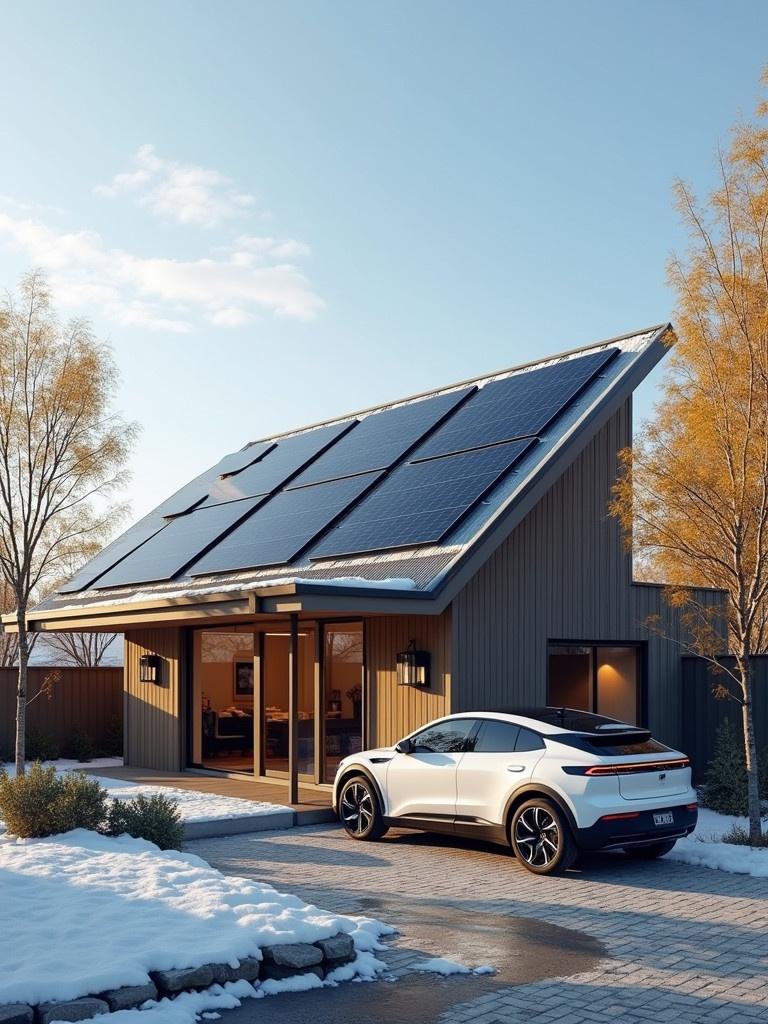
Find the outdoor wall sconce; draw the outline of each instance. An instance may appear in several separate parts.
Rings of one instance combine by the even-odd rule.
[[[150,654],[140,655],[140,671],[139,678],[141,682],[146,682],[153,683],[157,685],[161,684],[161,671],[162,659],[157,655]]]
[[[417,650],[415,643],[412,639],[407,650],[396,654],[397,684],[422,688],[428,688],[430,684],[430,652]]]

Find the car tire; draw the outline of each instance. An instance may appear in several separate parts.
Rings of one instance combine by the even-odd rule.
[[[672,850],[676,843],[676,840],[661,841],[645,846],[624,848],[624,853],[628,856],[635,859],[652,860],[663,856]]]
[[[371,782],[363,776],[354,776],[344,783],[339,798],[338,812],[341,823],[348,836],[359,841],[376,841],[386,833],[387,827],[384,821],[376,792]]]
[[[523,867],[536,874],[543,875],[555,874],[567,870],[576,860],[578,850],[569,825],[563,813],[557,805],[544,798],[531,798],[518,806],[513,813],[510,825],[510,841],[513,852]]]

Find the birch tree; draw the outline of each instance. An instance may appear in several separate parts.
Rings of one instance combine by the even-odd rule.
[[[16,293],[7,296],[0,307],[0,572],[14,596],[18,629],[18,671],[15,756],[17,773],[24,773],[27,673],[30,649],[27,615],[35,596],[51,588],[81,551],[105,537],[122,509],[112,501],[116,490],[124,481],[124,468],[136,431],[135,425],[123,421],[112,409],[118,374],[109,349],[95,339],[87,323],[78,319],[63,325],[53,311],[45,280],[37,272],[24,277]]]
[[[702,205],[684,182],[676,184],[677,205],[691,236],[688,252],[670,262],[669,275],[677,295],[676,321],[678,336],[654,422],[644,426],[633,450],[622,453],[623,473],[615,489],[612,508],[639,557],[668,585],[668,599],[682,615],[690,637],[689,649],[710,661],[720,673],[720,691],[735,700],[741,709],[747,777],[750,843],[757,845],[761,838],[757,753],[753,715],[754,685],[751,657],[768,651],[768,125],[768,103],[759,105],[756,121],[735,127],[728,150],[717,155],[718,185]],[[690,587],[716,587],[725,593],[719,610],[697,601]],[[719,657],[725,646],[733,658],[725,662]]]

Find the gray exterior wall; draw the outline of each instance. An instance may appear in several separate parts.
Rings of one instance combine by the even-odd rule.
[[[547,702],[548,641],[646,643],[647,723],[658,737],[675,746],[681,742],[681,651],[674,642],[652,635],[645,624],[650,615],[662,615],[664,632],[679,637],[678,618],[665,604],[661,587],[632,583],[632,559],[622,543],[619,527],[606,511],[618,469],[617,451],[631,444],[631,401],[627,401],[453,601],[452,711]]]

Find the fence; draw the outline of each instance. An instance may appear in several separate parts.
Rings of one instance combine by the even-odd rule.
[[[700,782],[713,753],[717,729],[726,718],[730,720],[740,738],[744,735],[742,729],[741,706],[732,700],[716,698],[712,692],[714,686],[728,681],[728,675],[711,673],[708,662],[696,657],[683,657],[682,662],[682,749],[692,760],[695,782]],[[758,749],[762,753],[768,746],[768,656],[757,656],[752,659],[754,686],[753,711]],[[733,658],[723,658],[724,663],[733,663]],[[736,687],[731,685],[732,692],[736,692]]]
[[[123,706],[123,670],[119,667],[90,668],[70,667],[35,667],[29,667],[28,698],[34,698],[47,678],[54,674],[50,698],[44,693],[29,703],[27,709],[27,734],[36,733],[50,740],[63,751],[74,732],[79,730],[88,735],[97,749],[107,745],[117,729],[122,730]],[[0,753],[12,753],[14,745],[15,727],[17,670],[3,667],[0,671]]]

